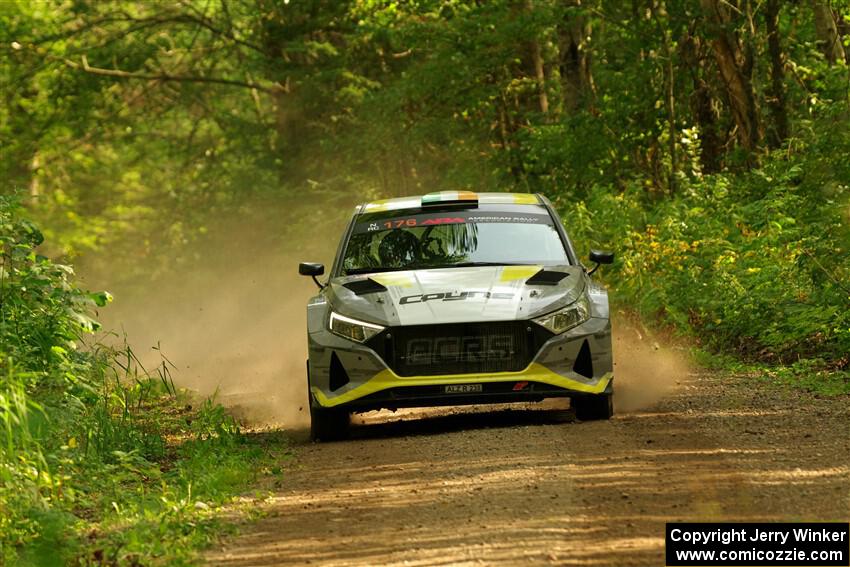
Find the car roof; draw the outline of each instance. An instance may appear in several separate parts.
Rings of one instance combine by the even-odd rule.
[[[499,204],[542,205],[543,201],[538,195],[529,193],[519,193],[487,192],[477,193],[466,191],[445,191],[438,193],[427,194],[429,198],[439,195],[438,199],[456,204],[460,201],[470,201],[470,203],[477,201],[478,204]],[[419,195],[373,201],[360,205],[358,213],[367,213],[396,210],[413,209],[421,208],[424,195]]]

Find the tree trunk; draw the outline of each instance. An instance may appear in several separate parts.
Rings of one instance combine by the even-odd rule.
[[[29,195],[33,198],[38,198],[42,193],[40,179],[38,174],[42,164],[41,163],[40,155],[36,152],[30,162],[30,173],[31,173],[29,185]]]
[[[502,92],[499,99],[498,112],[498,123],[499,141],[507,162],[511,175],[518,184],[524,182],[525,178],[525,173],[521,158],[518,155],[518,150],[515,135],[518,129],[518,126],[511,110],[511,105],[506,93]],[[508,68],[504,69],[504,76],[511,76],[511,71]]]
[[[771,81],[768,96],[767,103],[771,113],[772,121],[772,127],[767,129],[767,141],[770,147],[775,148],[781,146],[788,136],[788,119],[786,105],[784,60],[778,26],[781,5],[780,0],[768,0],[766,5],[765,18],[766,22]]]
[[[834,15],[828,1],[824,0],[811,0],[818,46],[829,64],[832,65],[840,60],[845,60],[845,53],[838,30]]]
[[[651,9],[658,31],[662,36],[662,52],[665,60],[663,69],[664,87],[664,97],[668,129],[668,147],[670,158],[670,170],[668,178],[668,194],[673,195],[676,191],[676,179],[679,167],[678,163],[675,94],[675,77],[673,67],[673,53],[671,47],[672,39],[665,2],[657,3],[653,2]]]
[[[546,89],[546,81],[544,69],[544,64],[539,41],[535,39],[530,42],[531,56],[537,85],[540,110],[542,114],[548,114],[549,108],[548,96]]]
[[[749,152],[757,151],[761,138],[761,130],[758,110],[751,78],[748,72],[752,70],[751,59],[746,56],[733,31],[733,25],[724,0],[701,0],[701,5],[707,17],[708,26],[712,33],[711,44],[720,75],[724,85],[736,126],[739,143]]]
[[[670,33],[667,29],[665,32],[664,49],[667,60],[666,65],[666,74],[667,91],[665,96],[668,118],[668,125],[669,147],[671,162],[671,169],[668,181],[670,195],[675,194],[678,171],[677,139],[675,97],[675,80],[673,68],[672,51],[670,47]]]
[[[714,108],[714,99],[709,86],[701,76],[694,79],[695,88],[692,95],[691,106],[700,129],[700,161],[703,173],[715,173],[721,171],[722,163],[723,144],[717,131],[717,119]]]
[[[691,113],[699,129],[700,149],[700,160],[701,168],[704,173],[714,173],[720,171],[723,145],[718,134],[717,116],[715,110],[715,101],[710,87],[704,78],[708,74],[707,63],[709,55],[705,46],[699,37],[687,32],[679,43],[681,55],[685,67],[689,72],[693,85],[689,99]],[[696,22],[692,22],[691,27],[696,28]]]
[[[591,28],[583,16],[576,14],[576,9],[581,8],[581,0],[569,0],[567,9],[562,20],[557,26],[558,36],[559,60],[558,65],[561,83],[563,107],[568,112],[574,111],[582,106],[588,95],[592,94],[594,88],[591,70],[591,57],[586,45],[591,33]]]
[[[537,100],[536,105],[541,113],[548,114],[549,108],[548,94],[546,88],[546,83],[545,64],[542,52],[540,39],[537,36],[535,28],[522,47],[524,50],[523,57],[524,63],[522,71],[524,76],[534,78],[536,96]],[[525,17],[533,17],[534,9],[533,0],[523,0],[522,3],[515,8],[516,12],[523,12]]]
[[[845,17],[841,17],[840,10],[836,18],[836,24],[840,42],[842,46],[845,44],[845,40],[850,34],[850,22]],[[850,52],[845,47],[845,58],[850,64]],[[849,14],[845,13],[844,16],[848,16]]]

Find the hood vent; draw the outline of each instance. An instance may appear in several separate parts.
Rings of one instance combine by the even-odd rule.
[[[332,352],[331,356],[329,374],[329,387],[331,391],[336,391],[349,383],[350,379],[345,369],[337,356],[336,352]]]
[[[370,278],[358,280],[345,283],[343,286],[355,293],[357,296],[373,293],[383,292],[388,291],[386,287],[378,282]]]
[[[556,271],[549,271],[542,269],[526,280],[526,285],[557,285],[562,280],[569,276],[568,273]]]
[[[580,349],[577,357],[574,363],[573,370],[576,373],[587,378],[593,378],[593,369],[590,350],[588,341],[585,339]]]

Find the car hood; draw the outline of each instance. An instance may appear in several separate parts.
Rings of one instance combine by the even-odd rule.
[[[386,326],[463,322],[523,320],[542,315],[574,302],[585,291],[586,277],[580,266],[547,266],[544,274],[542,266],[523,266],[466,267],[388,272],[335,278],[331,280],[326,291],[331,308],[341,314]]]

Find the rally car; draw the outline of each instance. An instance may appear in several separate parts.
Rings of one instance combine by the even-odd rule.
[[[300,263],[299,274],[313,277],[320,290],[307,306],[308,346],[307,376],[313,439],[329,440],[346,437],[351,413],[405,407],[537,401],[554,397],[569,397],[579,420],[609,419],[613,412],[613,361],[607,291],[590,277],[599,265],[613,262],[612,253],[591,250],[589,259],[597,265],[589,271],[581,262],[551,202],[541,195],[501,193],[441,192],[373,202],[357,206],[342,238],[327,283],[317,280],[326,271],[322,263]]]

